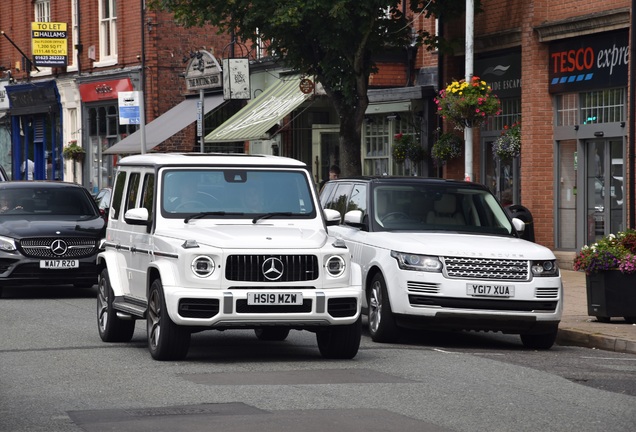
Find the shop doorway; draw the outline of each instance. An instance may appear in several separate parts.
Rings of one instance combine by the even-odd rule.
[[[519,189],[519,157],[507,160],[503,160],[493,157],[493,148],[494,138],[487,138],[484,142],[485,150],[484,154],[485,158],[483,162],[485,184],[497,198],[501,201],[502,205],[506,207],[513,204],[520,204]]]
[[[616,233],[625,229],[624,200],[625,187],[624,182],[624,160],[623,141],[619,139],[604,139],[584,141],[586,161],[586,185],[585,204],[587,220],[586,239],[586,244],[593,244],[599,239],[611,233]]]
[[[320,185],[324,180],[328,180],[329,176],[329,170],[332,165],[340,165],[339,142],[339,125],[326,125],[314,124],[312,127],[312,171],[316,184]]]

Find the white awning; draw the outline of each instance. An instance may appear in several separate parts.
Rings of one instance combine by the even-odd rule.
[[[279,83],[269,87],[233,116],[205,137],[205,143],[218,142],[231,142],[266,139],[270,138],[267,132],[283,118],[312,96],[314,92],[306,94],[300,90],[300,76],[282,78]]]
[[[201,98],[193,97],[185,100],[152,121],[145,126],[146,150],[147,152],[191,124],[197,120],[197,104]],[[141,133],[139,129],[103,152],[105,154],[134,154],[141,153]],[[206,114],[217,108],[225,102],[222,94],[217,94],[204,97],[204,110]]]

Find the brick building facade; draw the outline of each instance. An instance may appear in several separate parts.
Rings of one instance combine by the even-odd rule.
[[[502,0],[483,0],[483,13],[476,14],[474,25],[475,76],[488,70],[477,65],[510,65],[518,55],[520,70],[520,90],[503,98],[503,121],[494,119],[474,134],[474,164],[475,180],[490,185],[500,198],[511,189],[514,203],[527,207],[533,215],[536,241],[555,250],[563,257],[562,266],[570,266],[573,251],[604,235],[622,230],[629,226],[634,204],[628,201],[630,189],[628,170],[634,124],[629,124],[629,80],[630,74],[628,58],[630,34],[634,27],[629,0],[603,2],[547,1],[513,2]],[[521,122],[522,146],[520,158],[509,162],[493,162],[490,147],[501,131],[501,127],[517,117]],[[464,77],[464,53],[443,58],[444,82]],[[463,160],[455,160],[446,167],[444,177],[463,178]],[[462,38],[465,30],[464,21],[446,25],[446,35]],[[486,73],[482,78],[495,85],[502,79]]]
[[[136,124],[120,125],[118,115],[118,91],[144,91],[146,123],[150,122],[183,101],[191,92],[194,97],[199,93],[187,91],[183,74],[191,55],[202,50],[218,55],[229,45],[230,37],[218,34],[214,28],[186,29],[176,25],[169,14],[141,9],[141,2],[126,2],[114,0],[99,0],[94,2],[37,0],[30,2],[7,0],[0,5],[0,27],[4,33],[0,41],[1,93],[6,95],[5,100],[0,99],[2,130],[0,144],[4,156],[1,162],[14,178],[21,178],[20,166],[26,158],[35,160],[35,179],[50,178],[79,182],[93,190],[110,185],[117,156],[106,155],[101,152],[138,129]],[[67,64],[62,66],[29,68],[28,60],[33,58],[31,22],[66,23]],[[190,125],[162,143],[162,149],[191,151],[197,145],[196,128]],[[86,151],[87,156],[81,166],[63,159],[62,148],[71,141],[77,141]],[[74,178],[74,168],[82,171]]]

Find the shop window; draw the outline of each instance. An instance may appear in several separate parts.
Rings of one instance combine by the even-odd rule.
[[[579,124],[577,115],[578,111],[578,93],[571,93],[565,94],[558,95],[556,99],[557,109],[557,126],[573,126]]]
[[[513,98],[500,98],[501,108],[501,114],[496,116],[491,116],[489,120],[482,126],[482,131],[503,131],[505,126],[509,126],[519,120],[521,109],[521,100],[518,96]]]
[[[577,173],[576,158],[576,140],[560,141],[557,146],[558,185],[557,208],[557,242],[556,247],[562,249],[572,249],[576,248],[576,200],[577,188],[576,177]]]
[[[414,122],[406,118],[410,116],[410,113],[401,113],[388,115],[384,114],[372,115],[367,117],[364,127],[363,172],[364,175],[404,175],[406,172],[413,173],[417,172],[416,168],[411,166],[409,162],[403,163],[396,163],[392,157],[392,149],[394,142],[395,135],[401,133],[404,135],[416,136],[416,130]]]
[[[607,89],[580,93],[581,116],[580,118],[581,124],[591,124],[617,122],[625,121],[625,104],[626,88],[617,88],[615,89]]]

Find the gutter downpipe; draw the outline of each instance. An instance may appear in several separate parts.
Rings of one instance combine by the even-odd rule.
[[[636,0],[632,0],[631,11],[630,42],[630,64],[629,68],[630,72],[629,81],[630,92],[629,103],[629,123],[628,131],[629,135],[628,139],[629,155],[629,184],[629,226],[636,229],[636,174],[635,170],[636,150],[636,66],[635,62],[636,54],[636,32],[635,28],[636,24]]]

